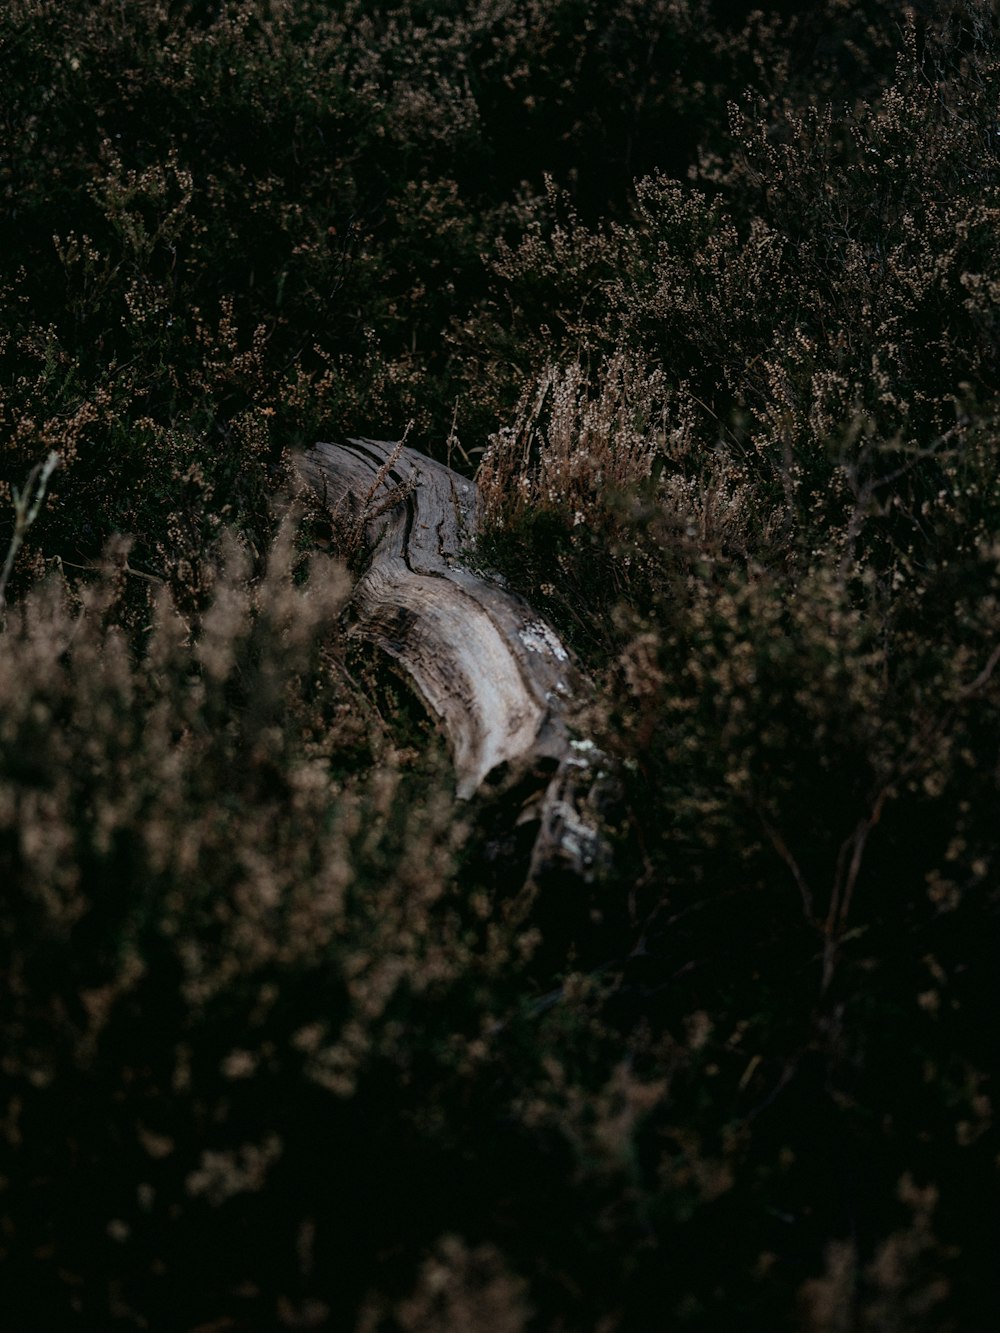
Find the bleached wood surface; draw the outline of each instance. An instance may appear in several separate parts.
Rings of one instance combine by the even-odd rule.
[[[341,531],[355,531],[367,555],[367,565],[353,593],[354,633],[376,645],[398,664],[446,735],[455,765],[457,795],[467,800],[501,764],[516,772],[548,760],[552,775],[532,814],[540,823],[534,863],[561,861],[586,874],[600,856],[601,842],[587,805],[600,755],[587,739],[574,738],[569,722],[586,686],[560,638],[522,598],[470,567],[478,522],[476,485],[444,465],[391,442],[354,438],[335,443],[320,443],[300,457],[300,473],[324,503]]]

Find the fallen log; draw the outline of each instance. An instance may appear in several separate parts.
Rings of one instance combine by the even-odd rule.
[[[469,800],[489,778],[531,772],[542,775],[542,789],[524,804],[518,823],[538,822],[529,875],[559,867],[589,878],[606,855],[598,812],[602,784],[608,784],[602,753],[572,725],[588,692],[586,681],[556,633],[526,601],[503,586],[500,579],[475,570],[471,559],[478,528],[478,497],[473,481],[401,444],[354,438],[318,444],[298,459],[299,472],[324,507],[342,544],[359,547],[367,561],[353,593],[351,633],[378,647],[402,671],[446,737],[456,771],[456,796]]]

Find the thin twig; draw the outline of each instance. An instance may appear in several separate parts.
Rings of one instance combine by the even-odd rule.
[[[12,485],[12,496],[15,515],[15,527],[0,576],[0,624],[6,612],[6,589],[18,553],[28,529],[37,518],[44,500],[49,480],[60,460],[59,453],[51,451],[45,460],[32,468],[22,491]]]
[[[815,915],[813,894],[801,871],[799,866],[792,853],[776,828],[775,829],[759,807],[757,812],[762,826],[771,842],[774,849],[791,873],[800,893],[803,908],[807,921],[815,924]]]
[[[126,561],[119,567],[121,572],[157,585],[162,585],[167,581],[163,578],[134,568]],[[60,567],[68,567],[90,573],[101,573],[101,566],[95,563],[87,564],[81,564],[69,561],[59,556],[58,561]]]
[[[1000,644],[999,642],[992,652],[983,669],[972,682],[962,688],[959,694],[959,698],[964,700],[984,687],[990,680],[1000,660]]]

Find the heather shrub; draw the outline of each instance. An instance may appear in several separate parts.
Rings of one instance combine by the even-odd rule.
[[[890,446],[921,447],[950,428],[969,400],[992,396],[997,378],[993,291],[997,266],[993,217],[998,180],[993,116],[996,70],[994,22],[983,7],[972,6],[969,41],[946,46],[947,24],[918,48],[911,18],[894,76],[879,95],[843,109],[810,98],[774,97],[731,103],[732,141],[725,161],[701,157],[699,189],[657,173],[637,182],[634,219],[591,227],[554,182],[518,244],[500,243],[493,267],[517,322],[502,334],[501,346],[517,345],[529,385],[547,362],[609,364],[623,352],[648,366],[695,416],[688,468],[700,468],[707,453],[723,451],[732,468],[777,490],[794,490],[800,507],[821,504],[838,464],[837,439],[860,422],[897,489],[900,458]],[[938,478],[933,464],[910,471],[905,488]]]
[[[180,615],[165,588],[151,596],[145,642],[133,653],[116,612],[127,552],[109,551],[107,573],[84,589],[51,578],[31,592],[9,616],[0,658],[0,861],[3,883],[3,1263],[6,1310],[17,1328],[142,1324],[183,1327],[242,1311],[247,1319],[294,1326],[306,1307],[345,1317],[375,1272],[364,1255],[381,1225],[359,1240],[359,1212],[401,1172],[407,1134],[379,1146],[385,1128],[422,1110],[406,1090],[440,1078],[441,1116],[468,1047],[493,1018],[489,979],[515,941],[458,890],[452,871],[465,826],[454,818],[449,779],[430,754],[418,772],[397,753],[345,665],[336,618],[347,588],[342,569],[325,560],[295,583],[290,530],[284,528],[261,580],[247,584],[248,558],[233,544],[199,622]],[[416,1221],[415,1182],[397,1176],[403,1192],[384,1217],[402,1238]]]
[[[721,7],[701,0],[319,3],[71,5],[19,0],[0,16],[0,103],[9,132],[0,174],[0,474],[10,500],[0,526],[7,613],[0,635],[0,973],[4,978],[0,1184],[0,1282],[16,1328],[592,1330],[699,1329],[992,1330],[996,1056],[988,1027],[997,926],[998,610],[996,12],[983,0]],[[530,599],[571,643],[592,689],[580,721],[607,758],[609,867],[591,883],[524,883],[517,775],[460,804],[434,727],[400,681],[352,640],[349,591],[365,559],[356,523],[274,517],[290,450],[339,431],[399,438],[478,475],[485,531],[477,559]]]
[[[633,176],[659,169],[682,175],[700,148],[717,158],[725,147],[726,100],[750,81],[789,80],[818,94],[850,73],[859,92],[876,86],[891,55],[880,4],[863,18],[831,4],[824,14],[721,16],[705,3],[531,4],[277,4],[256,0],[223,7],[144,1],[125,10],[108,0],[77,9],[45,0],[19,0],[5,8],[0,33],[0,68],[8,149],[2,169],[0,393],[7,434],[2,477],[13,483],[51,448],[64,458],[57,495],[36,535],[42,547],[67,559],[93,560],[113,529],[138,534],[133,564],[170,576],[169,516],[185,515],[192,547],[205,544],[219,519],[238,523],[262,550],[268,527],[267,491],[279,480],[281,450],[339,430],[395,435],[412,419],[415,441],[443,454],[444,439],[464,437],[471,459],[519,396],[530,339],[519,317],[510,338],[505,300],[483,259],[553,212],[545,178],[568,192],[588,225],[628,214]],[[532,319],[559,320],[558,305]]]
[[[631,942],[602,1013],[629,1033],[633,1077],[668,1085],[626,1141],[648,1228],[624,1297],[626,1326],[641,1327],[643,1303],[665,1301],[681,1326],[714,1327],[736,1307],[753,1328],[783,1323],[795,1307],[807,1327],[985,1326],[982,1232],[994,1196],[976,1189],[994,1138],[988,1088],[995,1064],[975,1017],[990,988],[985,940],[996,940],[996,642],[997,551],[993,413],[969,418],[910,461],[917,468],[932,460],[942,489],[914,506],[901,485],[887,505],[876,486],[887,450],[863,432],[847,433],[825,502],[802,508],[795,485],[777,491],[717,449],[689,459],[691,410],[657,375],[612,364],[593,386],[576,367],[542,381],[547,396],[526,403],[516,427],[494,438],[482,472],[488,512],[503,529],[490,550],[558,619],[605,681],[606,722],[599,740],[621,762],[625,796],[610,900],[627,900]],[[708,1254],[721,1231],[728,1236],[725,1280]],[[573,466],[586,449],[593,471]]]
[[[502,344],[519,348],[526,385],[512,421],[493,434],[480,471],[493,562],[549,611],[598,675],[607,711],[600,742],[620,760],[626,790],[613,894],[626,895],[633,933],[603,1014],[628,1032],[633,1074],[669,1085],[632,1137],[633,1188],[646,1202],[648,1254],[637,1251],[623,1319],[632,1328],[655,1298],[679,1326],[718,1327],[736,1311],[754,1328],[798,1319],[804,1328],[988,1327],[983,1231],[996,1196],[976,1187],[994,1140],[988,1088],[996,1065],[975,1019],[990,986],[985,939],[996,940],[996,609],[995,342],[988,290],[998,271],[993,245],[995,17],[974,5],[902,32],[897,67],[878,94],[842,109],[796,96],[794,78],[733,110],[730,155],[702,154],[690,186],[657,174],[637,183],[635,218],[591,226],[554,184],[519,243],[500,246],[494,267],[516,319]],[[702,1255],[723,1232],[728,1238],[725,1279]]]
[[[739,1126],[743,1161],[784,1221],[739,1230],[759,1254],[787,1255],[775,1229],[805,1248],[820,1246],[819,1235],[852,1235],[850,1291],[864,1309],[871,1272],[898,1225],[898,1199],[910,1172],[939,1207],[933,1233],[919,1249],[919,1265],[945,1311],[920,1313],[930,1327],[983,1320],[980,1228],[991,1205],[973,1183],[985,1166],[981,1096],[994,1064],[974,1018],[990,984],[980,941],[995,937],[997,905],[994,866],[996,659],[992,622],[997,573],[995,541],[961,554],[956,584],[949,569],[891,599],[870,580],[867,595],[826,556],[793,580],[759,567],[740,573],[710,569],[644,618],[621,657],[621,699],[614,729],[629,771],[637,946],[631,1004],[655,1028],[685,1011],[701,1011],[731,1037],[706,1040],[721,1122]],[[930,644],[925,628],[926,597],[951,604]],[[900,1276],[892,1320],[902,1327],[917,1317],[897,1304],[912,1278]],[[845,1318],[846,1287],[828,1318]],[[774,1297],[766,1283],[751,1299]]]
[[[183,512],[202,545],[219,517],[239,522],[262,545],[268,524],[266,499],[282,449],[340,429],[396,434],[412,418],[419,440],[440,442],[452,421],[479,431],[519,387],[484,383],[474,368],[481,351],[463,332],[488,288],[481,254],[519,227],[546,170],[577,181],[584,151],[591,156],[581,187],[594,208],[622,208],[631,181],[682,104],[675,71],[687,58],[718,63],[698,6],[631,6],[608,17],[599,6],[401,6],[243,3],[218,9],[189,3],[93,4],[81,11],[45,0],[20,0],[6,7],[0,31],[4,119],[8,129],[0,236],[4,312],[0,390],[9,431],[3,468],[10,483],[50,448],[64,458],[60,487],[38,537],[65,558],[94,558],[112,529],[139,534],[134,563],[169,574],[168,517]]]

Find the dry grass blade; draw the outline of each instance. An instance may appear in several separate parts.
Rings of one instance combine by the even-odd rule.
[[[59,453],[51,450],[46,459],[33,467],[23,488],[12,487],[12,498],[15,517],[15,527],[0,575],[0,623],[6,608],[6,591],[15,560],[28,530],[37,518],[46,494],[48,483],[60,460]]]

